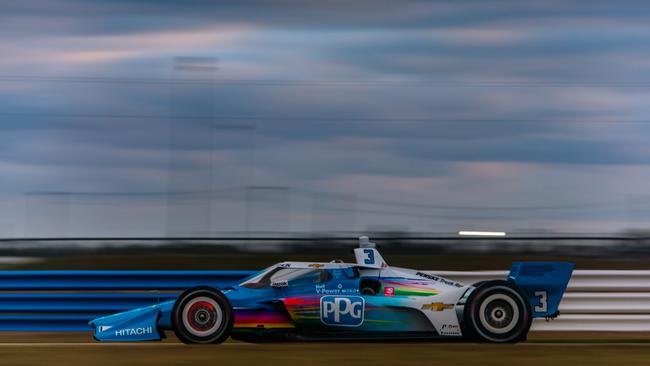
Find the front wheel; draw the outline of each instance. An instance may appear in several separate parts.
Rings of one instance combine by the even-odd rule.
[[[489,281],[482,283],[471,293],[464,311],[464,319],[466,323],[466,331],[482,340],[487,341],[501,343],[515,342],[525,340],[532,322],[532,313],[530,305],[526,298],[516,286],[506,281]]]
[[[171,316],[173,329],[177,337],[184,343],[196,343],[200,344],[217,343],[221,343],[227,339],[233,327],[234,317],[233,311],[229,301],[219,290],[209,287],[201,286],[188,289],[181,294],[176,301],[173,307]]]

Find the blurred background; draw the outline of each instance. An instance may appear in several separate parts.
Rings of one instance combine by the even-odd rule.
[[[589,268],[647,268],[650,221],[650,77],[650,4],[642,1],[607,2],[547,1],[544,6],[518,1],[403,1],[269,2],[38,0],[0,3],[0,252],[9,268],[256,268],[282,259],[349,257],[356,235],[374,235],[393,263],[432,269],[501,269],[514,259],[525,257],[572,259]],[[505,231],[507,237],[492,239],[459,237],[460,230]]]

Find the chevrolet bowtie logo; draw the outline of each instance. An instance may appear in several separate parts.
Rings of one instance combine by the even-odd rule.
[[[434,302],[436,303],[426,304],[422,305],[421,309],[425,310],[438,311],[442,311],[448,309],[452,309],[454,308],[454,304],[447,304],[439,302]]]
[[[309,264],[308,267],[314,268],[318,269],[324,267],[324,265],[322,264]]]

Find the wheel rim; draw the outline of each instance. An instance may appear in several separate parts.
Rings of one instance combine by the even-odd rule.
[[[185,328],[192,334],[199,337],[204,337],[209,336],[219,329],[224,320],[222,308],[214,299],[207,297],[197,297],[187,302],[184,307],[182,317]]]
[[[482,326],[491,333],[496,334],[504,334],[513,330],[519,321],[520,317],[520,311],[515,301],[509,296],[505,294],[494,294],[487,297],[481,304],[479,311],[479,319]]]

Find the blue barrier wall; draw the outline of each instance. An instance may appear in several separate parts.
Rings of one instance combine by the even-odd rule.
[[[254,273],[253,271],[0,271],[0,331],[80,331],[89,330],[88,321],[97,317],[145,306],[175,298],[178,292],[195,285],[206,285],[216,287],[229,286]]]

